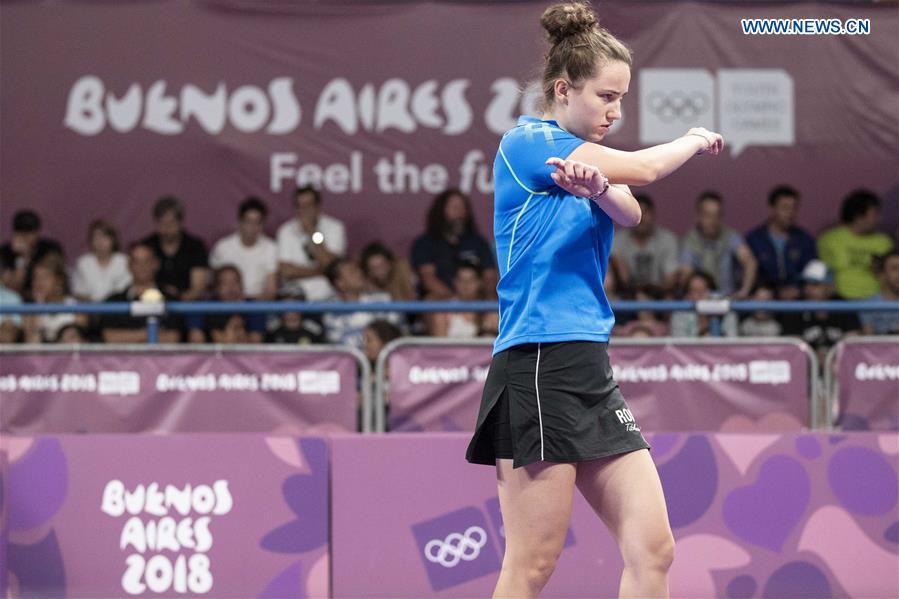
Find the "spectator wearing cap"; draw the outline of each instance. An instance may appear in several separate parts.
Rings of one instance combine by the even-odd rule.
[[[109,302],[139,302],[147,291],[151,294],[158,291],[157,276],[160,266],[159,259],[153,248],[144,242],[135,242],[128,248],[129,270],[133,282],[124,290],[105,299]],[[100,317],[98,326],[102,340],[108,343],[145,343],[147,339],[147,322],[145,318],[122,314],[105,314]],[[180,341],[183,322],[178,316],[166,315],[160,319],[159,341],[165,343],[176,343]],[[169,300],[175,299],[161,290],[164,299]]]
[[[746,241],[759,264],[758,282],[766,286],[774,286],[776,298],[792,300],[799,298],[801,283],[800,276],[806,264],[818,257],[814,238],[806,231],[796,225],[800,201],[799,192],[793,188],[785,185],[780,185],[771,190],[768,196],[769,215],[767,220],[747,234]]]
[[[268,211],[266,204],[258,197],[249,197],[241,203],[238,209],[238,227],[237,231],[219,240],[213,245],[209,259],[210,265],[214,270],[227,265],[233,265],[239,270],[246,296],[258,300],[274,300],[277,293],[278,250],[275,242],[263,232]]]
[[[875,262],[879,276],[880,292],[869,299],[873,300],[899,302],[899,249],[894,249],[885,255],[878,258]],[[860,315],[864,333],[879,335],[899,334],[899,311],[862,311]]]
[[[347,242],[344,223],[323,213],[321,192],[311,186],[297,188],[293,196],[295,216],[281,226],[277,233],[279,272],[283,293],[293,293],[300,291],[310,301],[320,301],[332,298],[335,292],[324,274],[329,265],[346,253]]]
[[[266,329],[266,315],[261,313],[216,313],[207,315],[193,314],[186,317],[185,322],[188,333],[188,340],[192,343],[261,343]],[[210,301],[241,303],[249,300],[244,293],[240,271],[235,265],[226,265],[215,269],[213,279],[213,295]]]
[[[634,289],[647,286],[654,286],[668,292],[673,292],[677,282],[678,260],[678,242],[675,233],[656,224],[654,203],[650,196],[638,193],[635,197],[640,205],[642,216],[640,223],[632,228],[624,228],[616,232],[614,239],[611,259],[618,279],[618,286],[622,289]]]
[[[351,313],[326,313],[323,319],[326,337],[329,343],[349,345],[359,349],[363,348],[365,326],[378,319],[386,320],[398,327],[401,323],[401,316],[397,313],[353,312]],[[361,270],[356,262],[347,258],[341,258],[332,262],[327,269],[326,274],[337,295],[339,301],[368,303],[389,302],[391,298],[386,292],[366,292],[364,278]]]
[[[810,311],[786,313],[783,318],[783,334],[800,337],[818,354],[819,364],[823,364],[828,350],[844,337],[858,332],[861,327],[858,317],[854,313],[841,311],[840,312]],[[813,260],[807,264],[801,275],[802,285],[802,299],[810,301],[823,301],[839,299],[834,293],[833,274],[822,260]]]
[[[185,213],[182,201],[173,196],[164,196],[155,203],[153,210],[153,216],[156,232],[144,239],[143,243],[151,247],[161,263],[157,281],[161,291],[173,298],[182,301],[191,301],[199,299],[206,295],[210,276],[208,265],[208,258],[204,242],[198,237],[186,232],[183,224]]]
[[[843,224],[825,232],[818,240],[818,251],[820,258],[834,273],[837,294],[846,299],[862,299],[870,297],[879,292],[879,283],[873,271],[872,262],[875,257],[886,254],[893,249],[893,243],[889,236],[877,231],[881,216],[880,200],[874,193],[863,189],[851,193],[844,199],[841,209],[841,220]]]
[[[757,262],[748,246],[738,232],[724,225],[723,220],[723,198],[715,191],[705,191],[699,196],[696,206],[697,225],[684,236],[681,251],[681,266],[680,277],[683,282],[693,270],[701,270],[710,275],[721,294],[739,299],[748,297],[755,283],[757,267]]]
[[[27,295],[31,290],[31,284],[33,268],[41,260],[51,254],[63,255],[62,247],[56,240],[41,237],[41,220],[38,214],[30,210],[20,210],[13,215],[12,224],[12,233],[9,242],[0,247],[0,261],[3,265],[3,284],[11,290],[22,295]]]
[[[474,221],[469,198],[458,189],[448,189],[435,197],[427,214],[426,231],[414,240],[411,251],[411,263],[419,280],[421,297],[430,300],[444,300],[453,296],[452,286],[458,264],[473,264],[482,271],[485,291],[489,297],[496,297],[496,287],[499,277],[493,250],[488,242],[480,234]]]
[[[131,277],[128,268],[128,260],[126,255],[119,251],[118,233],[111,224],[103,220],[95,220],[90,225],[88,231],[88,240],[90,251],[80,256],[76,261],[72,276],[73,294],[80,299],[92,302],[100,302],[110,295],[122,291],[131,284]]]

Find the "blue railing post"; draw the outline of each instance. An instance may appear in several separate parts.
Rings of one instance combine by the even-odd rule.
[[[159,328],[159,316],[149,316],[147,319],[147,344],[158,344]]]

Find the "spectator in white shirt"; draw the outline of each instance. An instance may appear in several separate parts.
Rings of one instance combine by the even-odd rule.
[[[298,286],[309,301],[320,301],[333,297],[335,291],[323,275],[330,264],[346,253],[346,239],[345,228],[342,222],[321,212],[321,193],[310,185],[296,189],[294,196],[296,216],[281,226],[277,234],[279,272],[284,292]]]
[[[118,234],[114,226],[103,220],[95,220],[89,225],[88,236],[90,251],[82,255],[77,259],[72,277],[73,294],[78,298],[93,302],[103,301],[109,296],[125,289],[132,283],[131,275],[128,269],[128,258],[119,249]]]
[[[244,288],[244,292],[247,297],[259,300],[274,300],[277,294],[278,248],[274,241],[263,233],[268,210],[263,201],[256,197],[249,197],[240,204],[238,211],[238,231],[215,242],[210,255],[210,266],[215,270],[227,265],[233,265],[239,270]]]

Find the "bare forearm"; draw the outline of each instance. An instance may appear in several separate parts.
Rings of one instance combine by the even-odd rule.
[[[651,182],[665,177],[686,163],[689,159],[708,146],[708,142],[699,135],[685,135],[670,142],[634,152],[634,157],[648,165],[652,178]],[[609,176],[613,181],[615,177]]]
[[[606,193],[595,201],[598,206],[616,223],[622,226],[629,227],[636,226],[640,222],[642,213],[639,204],[636,200],[629,192],[626,187],[615,185],[610,185]]]

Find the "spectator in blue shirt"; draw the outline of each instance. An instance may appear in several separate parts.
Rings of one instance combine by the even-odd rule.
[[[816,242],[809,233],[795,224],[799,208],[800,198],[799,192],[790,186],[780,185],[771,190],[768,197],[768,203],[770,211],[767,221],[749,232],[746,240],[758,263],[758,277],[760,283],[774,286],[780,299],[798,299],[802,285],[801,274],[806,265],[817,257]]]
[[[875,260],[875,265],[879,275],[881,291],[869,300],[899,302],[899,249],[895,249]],[[875,311],[873,312],[861,312],[860,316],[864,334],[886,335],[899,334],[899,311]]]

